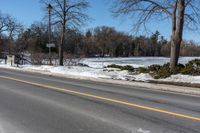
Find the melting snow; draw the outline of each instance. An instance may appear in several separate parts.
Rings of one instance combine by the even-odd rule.
[[[36,71],[42,73],[55,74],[64,76],[68,77],[69,76],[73,77],[92,78],[101,78],[110,79],[136,81],[144,81],[155,80],[148,74],[141,74],[135,75],[126,71],[120,71],[119,69],[109,68],[103,68],[106,66],[111,64],[126,65],[130,65],[134,67],[148,66],[154,64],[163,64],[169,61],[169,58],[161,57],[140,57],[136,58],[95,58],[83,59],[79,62],[85,64],[90,67],[76,66],[49,66],[45,65],[37,66],[28,65],[20,66],[20,68],[8,66],[9,65],[5,65],[3,60],[0,60],[0,67],[5,68],[16,69],[30,71]],[[192,83],[200,83],[200,76],[195,76],[183,75],[180,74],[176,75],[172,75],[171,77],[164,79],[158,79],[161,81],[179,82]],[[184,58],[180,58],[180,63],[184,64],[193,59],[198,58],[200,59],[200,57],[182,57]]]

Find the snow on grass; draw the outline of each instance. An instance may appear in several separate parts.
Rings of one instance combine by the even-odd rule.
[[[147,67],[153,64],[157,64],[162,65],[169,62],[170,60],[170,58],[164,57],[132,57],[128,58],[85,58],[80,61],[81,63],[86,64],[90,67],[95,68],[102,68],[112,64],[120,65],[124,66],[126,65],[130,65],[134,67],[134,68],[143,67]],[[179,59],[179,63],[184,64],[185,64],[189,61],[195,59],[200,59],[200,57],[180,57]]]
[[[75,76],[79,76],[93,78],[109,78],[106,74],[102,69],[97,69],[86,67],[75,66],[67,67],[63,67],[59,66],[61,67],[53,67],[51,70],[50,68],[50,72],[60,74]]]
[[[47,66],[41,65],[43,66],[24,66],[20,69],[25,70],[27,70],[33,72],[35,71],[43,73],[57,74],[62,75],[67,77],[68,76],[72,76],[77,77],[77,76],[81,77],[94,78],[113,79],[120,80],[131,80],[142,81],[146,81],[150,79],[152,79],[152,77],[147,74],[143,74],[135,75],[130,74],[128,71],[120,71],[116,69],[106,69],[108,68],[101,69],[97,69],[88,67],[74,66],[69,66],[71,67],[65,66]]]
[[[20,68],[14,67],[8,66],[10,65],[5,65],[3,60],[2,62],[0,59],[0,67],[5,68],[16,69],[24,71],[36,72],[60,75],[67,77],[73,77],[90,78],[94,78],[98,79],[99,78],[108,79],[123,80],[136,81],[140,81],[147,82],[151,80],[155,80],[148,74],[141,74],[135,75],[127,71],[122,71],[118,69],[114,68],[105,68],[106,66],[111,64],[124,65],[130,65],[134,67],[146,67],[153,64],[163,64],[169,62],[169,58],[161,57],[135,57],[133,58],[88,58],[82,59],[79,63],[85,64],[86,65],[90,67],[76,66],[49,66],[45,65],[37,66],[28,65],[20,66]],[[194,83],[200,83],[200,76],[196,76],[182,75],[178,74],[180,75],[172,75],[171,77],[164,79],[160,79],[156,81],[159,81],[177,82]],[[200,57],[183,57],[181,58],[180,59],[180,63],[184,64],[191,60],[196,59],[196,58],[200,59]]]
[[[6,65],[0,65],[1,68],[17,69],[17,70],[33,72],[45,73],[54,75],[59,75],[63,76],[68,77],[93,78],[97,78],[95,79],[101,78],[106,79],[125,80],[129,80],[142,81],[146,81],[152,79],[152,77],[147,74],[132,75],[132,74],[127,71],[120,71],[116,69],[108,69],[110,68],[99,69],[87,67],[75,66],[69,66],[71,67],[65,66],[49,66],[45,65],[37,66],[31,66],[29,65],[17,67],[13,67]]]

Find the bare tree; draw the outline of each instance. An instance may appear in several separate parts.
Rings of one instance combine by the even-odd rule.
[[[6,31],[8,35],[9,40],[10,39],[14,39],[21,31],[22,29],[23,31],[23,25],[21,23],[17,22],[17,20],[11,16],[8,15],[6,18],[6,27],[7,27]]]
[[[96,40],[95,40],[101,51],[100,55],[101,57],[105,57],[105,55],[109,53],[109,47],[111,47],[111,44],[114,42],[112,38],[114,33],[116,33],[116,30],[114,28],[110,27],[102,26],[103,27],[98,27],[94,29],[94,35]]]
[[[52,18],[55,24],[59,24],[59,25],[61,29],[60,41],[59,48],[59,65],[63,65],[63,46],[65,43],[66,37],[65,39],[66,31],[69,28],[76,28],[83,25],[89,17],[84,13],[87,8],[89,7],[89,3],[87,1],[83,0],[46,0],[42,0],[43,4],[44,2],[46,6],[50,3],[52,7]]]
[[[170,65],[171,69],[174,69],[178,62],[179,55],[180,51],[180,45],[182,41],[184,27],[186,27],[190,29],[197,30],[199,26],[200,22],[200,12],[199,8],[200,2],[199,0],[114,0],[116,1],[113,7],[113,11],[115,16],[128,15],[135,16],[135,22],[134,26],[137,30],[142,26],[146,27],[149,22],[154,19],[157,20],[161,20],[166,19],[171,20],[171,26],[172,30],[171,39],[171,56]]]
[[[7,29],[6,22],[7,20],[6,15],[5,15],[1,13],[0,14],[0,36],[2,36],[2,33],[6,31]]]
[[[6,22],[5,23],[6,27],[6,31],[8,35],[9,43],[9,53],[10,55],[13,50],[13,42],[16,36],[22,31],[23,27],[23,25],[17,22],[13,17],[8,15],[6,18]]]

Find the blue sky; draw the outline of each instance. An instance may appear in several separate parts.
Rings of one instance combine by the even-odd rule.
[[[88,10],[88,14],[92,19],[93,17],[93,21],[89,22],[88,22],[87,26],[84,27],[83,30],[89,28],[93,28],[97,26],[101,26],[104,25],[114,27],[118,30],[132,34],[131,30],[132,22],[134,22],[134,20],[129,18],[113,18],[111,13],[109,9],[111,4],[110,0],[87,0],[89,1],[91,6]],[[25,25],[27,26],[36,21],[38,21],[42,20],[44,12],[41,7],[39,0],[0,0],[0,10],[2,13],[6,13],[10,14],[14,16],[21,22]],[[166,38],[170,38],[170,32],[171,28],[170,26],[170,22],[154,22],[149,24],[149,27],[152,32],[155,32],[156,30],[160,31],[162,35]],[[198,42],[200,42],[200,35],[196,33],[189,31],[185,31],[184,34],[184,39],[190,40],[194,40]]]

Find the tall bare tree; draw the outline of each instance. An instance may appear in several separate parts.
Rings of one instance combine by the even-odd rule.
[[[115,5],[114,3],[113,10],[114,14],[118,17],[122,15],[129,16],[129,15],[134,16],[135,20],[134,28],[137,30],[142,26],[146,27],[149,22],[153,20],[155,21],[157,20],[161,20],[166,19],[171,20],[171,26],[172,30],[171,37],[171,56],[170,65],[171,69],[174,69],[178,62],[179,55],[180,51],[180,45],[182,41],[184,27],[186,27],[193,30],[197,30],[199,26],[200,22],[200,12],[199,8],[200,2],[199,0],[115,0]]]
[[[6,23],[7,19],[6,15],[5,15],[1,13],[0,14],[0,35],[1,37],[2,33],[6,31],[7,29]]]
[[[12,51],[13,53],[13,42],[15,38],[21,31],[22,29],[23,31],[23,25],[18,22],[17,21],[16,19],[11,16],[8,15],[6,18],[6,23],[5,21],[6,25],[6,31],[8,35],[9,43],[9,53],[10,55]]]
[[[69,28],[76,28],[82,26],[86,21],[86,20],[90,18],[85,14],[86,9],[89,7],[89,3],[85,0],[42,0],[43,4],[44,2],[46,6],[50,3],[52,7],[52,18],[55,24],[59,24],[59,25],[61,29],[60,41],[59,48],[59,64],[62,65],[63,65],[63,45],[65,44],[66,36],[66,30]]]

